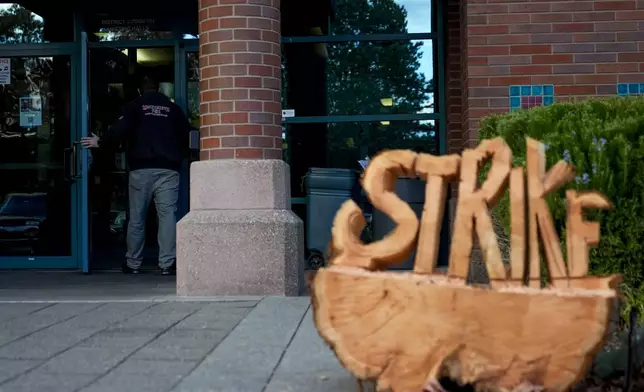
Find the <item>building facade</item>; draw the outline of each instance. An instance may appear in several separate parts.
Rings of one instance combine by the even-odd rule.
[[[152,74],[161,81],[162,90],[185,110],[199,134],[193,156],[184,168],[178,231],[178,292],[187,295],[242,294],[297,294],[301,283],[307,201],[303,179],[310,167],[360,169],[357,161],[386,148],[407,148],[435,154],[457,153],[476,144],[479,119],[488,114],[607,95],[644,93],[644,3],[640,1],[414,0],[322,0],[311,2],[288,0],[196,0],[161,9],[148,1],[90,4],[72,1],[55,4],[34,0],[0,6],[0,66],[1,139],[0,268],[110,269],[121,262],[127,215],[127,169],[120,150],[86,153],[75,143],[83,134],[104,132],[135,92],[136,80],[141,74]],[[148,257],[154,263],[154,217],[151,212]]]

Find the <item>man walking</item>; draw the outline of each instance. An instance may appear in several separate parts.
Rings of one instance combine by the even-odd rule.
[[[127,163],[129,170],[129,221],[127,229],[127,248],[126,259],[122,266],[123,273],[139,273],[142,262],[142,254],[145,242],[145,224],[150,202],[154,200],[158,217],[159,266],[164,276],[176,273],[176,213],[179,189],[179,172],[183,159],[188,155],[190,126],[188,120],[181,109],[160,92],[158,83],[150,77],[145,77],[137,99],[125,107],[122,114],[113,126],[100,138],[95,134],[81,139],[81,144],[87,148],[97,148],[103,146],[117,147],[121,142],[125,142]]]

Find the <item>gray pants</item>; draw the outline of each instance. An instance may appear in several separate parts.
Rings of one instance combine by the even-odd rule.
[[[128,266],[135,269],[140,267],[143,260],[142,255],[145,242],[146,220],[151,200],[154,200],[157,212],[158,224],[159,268],[169,268],[176,260],[176,215],[179,187],[179,173],[173,170],[161,169],[141,169],[129,172],[129,221],[127,231],[127,249],[126,258]]]

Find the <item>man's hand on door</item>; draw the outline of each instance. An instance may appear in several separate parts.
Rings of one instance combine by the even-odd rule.
[[[91,136],[82,137],[80,142],[83,147],[88,148],[95,148],[99,147],[99,137],[95,134],[93,132]]]

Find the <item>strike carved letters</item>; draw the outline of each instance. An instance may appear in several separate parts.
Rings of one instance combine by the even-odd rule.
[[[359,267],[371,270],[384,268],[402,261],[409,255],[416,243],[419,222],[413,210],[395,194],[395,188],[398,177],[405,176],[415,177],[414,165],[417,157],[416,153],[409,151],[393,150],[381,153],[372,160],[366,169],[363,180],[363,187],[368,195],[373,206],[383,212],[397,225],[393,231],[382,240],[366,245],[360,240],[360,235],[366,223],[359,207],[351,200],[345,202],[336,215],[332,231],[332,252],[337,255],[333,262],[340,265]]]
[[[420,228],[418,246],[414,266],[414,272],[421,274],[431,274],[435,272],[437,262],[440,239],[441,227],[447,193],[447,181],[457,178],[461,159],[458,155],[453,155],[438,157],[427,154],[420,154],[416,163],[416,171],[419,177],[426,181],[426,196]],[[427,197],[430,195],[437,197]]]
[[[526,277],[526,273],[528,244],[526,242],[526,201],[525,196],[526,190],[525,171],[523,167],[512,168],[510,175],[510,212],[511,222],[510,257],[511,261],[510,274],[511,279],[514,285],[519,284],[523,284]]]
[[[467,150],[463,153],[458,203],[457,207],[449,266],[449,276],[465,279],[469,271],[471,254],[473,245],[473,232],[476,232],[490,279],[495,280],[501,280],[506,278],[506,270],[503,265],[500,250],[488,208],[498,201],[504,190],[510,172],[512,160],[512,154],[509,148],[500,137],[482,142],[475,150]],[[488,177],[480,189],[476,189],[480,167],[489,157],[493,161]]]
[[[599,242],[600,228],[598,222],[588,222],[583,220],[583,208],[610,209],[612,204],[602,195],[596,192],[591,192],[580,194],[573,190],[567,190],[566,194],[567,202],[567,252],[569,276],[573,278],[585,277],[588,273],[588,246],[597,246]]]
[[[575,174],[574,167],[561,160],[546,173],[544,145],[528,137],[526,141],[526,156],[527,170],[521,167],[511,168],[512,152],[501,138],[486,140],[475,149],[465,151],[462,156],[452,155],[440,157],[399,150],[386,151],[376,156],[368,166],[362,182],[373,206],[389,216],[396,225],[395,229],[382,240],[367,244],[360,242],[360,235],[366,223],[359,207],[352,201],[347,201],[338,212],[334,221],[332,247],[334,264],[357,267],[372,270],[387,268],[406,259],[417,244],[414,272],[418,274],[435,274],[440,240],[441,226],[447,194],[447,183],[460,175],[459,194],[450,253],[449,276],[461,279],[467,278],[473,244],[473,233],[477,235],[489,276],[493,282],[507,280],[507,284],[514,286],[526,282],[533,287],[541,286],[540,242],[543,248],[551,285],[561,287],[570,287],[569,278],[585,277],[588,271],[588,246],[595,246],[599,240],[599,223],[583,221],[582,208],[609,208],[610,203],[598,193],[579,194],[568,190],[567,246],[568,268],[564,260],[560,244],[545,197],[572,179]],[[501,254],[488,209],[494,205],[505,190],[509,179],[510,185],[511,251],[509,269],[503,265]],[[420,223],[413,210],[395,194],[396,181],[400,176],[411,177],[417,176],[426,181],[426,199]],[[491,160],[491,168],[481,187],[477,188],[479,171],[485,160]],[[600,279],[594,286],[606,283]]]
[[[531,138],[526,138],[527,148],[526,155],[528,182],[528,202],[529,216],[528,227],[529,259],[530,267],[529,271],[530,287],[541,287],[540,273],[539,234],[542,243],[551,281],[559,280],[567,276],[566,268],[560,246],[560,241],[554,227],[554,223],[544,197],[575,177],[574,168],[561,160],[546,174],[545,145]]]

